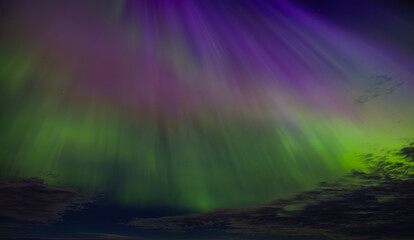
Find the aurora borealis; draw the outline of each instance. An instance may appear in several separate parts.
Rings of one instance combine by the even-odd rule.
[[[387,199],[410,199],[414,172],[412,148],[414,133],[414,22],[411,5],[402,1],[329,1],[179,0],[55,0],[5,0],[0,3],[0,96],[1,101],[0,188],[0,207],[9,210],[0,210],[0,236],[8,238],[91,239],[277,239],[297,235],[288,239],[351,239],[343,229],[326,230],[323,217],[314,217],[321,225],[311,225],[311,216],[304,204],[333,215],[332,203],[367,208]],[[353,197],[356,191],[366,190],[378,200],[375,204]],[[405,223],[412,221],[414,208],[407,205]],[[223,224],[233,229],[219,234]],[[348,201],[338,200],[336,193],[347,197]],[[395,217],[377,210],[377,216]],[[279,210],[292,205],[293,212]],[[400,210],[380,205],[380,209]],[[364,237],[375,236],[364,230]],[[263,212],[272,212],[272,216],[263,216]],[[272,220],[265,223],[258,216]],[[372,225],[380,224],[371,218]]]

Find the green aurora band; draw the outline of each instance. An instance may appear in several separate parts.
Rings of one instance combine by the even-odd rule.
[[[361,66],[355,76],[350,73],[354,68],[343,63],[360,57],[358,50],[346,54],[355,56],[350,60],[341,60],[336,53],[329,53],[312,33],[323,27],[315,23],[314,28],[287,31],[282,38],[301,39],[336,66],[346,78],[386,75],[404,82],[406,88],[396,88],[396,92],[359,105],[353,99],[364,84],[336,81],[322,63],[316,71],[322,86],[329,84],[332,88],[326,89],[316,86],[321,91],[331,91],[326,97],[312,96],[314,90],[309,86],[300,87],[302,81],[293,86],[282,82],[286,75],[275,70],[276,83],[267,80],[260,83],[228,83],[221,80],[225,71],[208,63],[197,65],[196,60],[211,57],[202,54],[193,56],[180,27],[174,25],[168,29],[160,23],[158,34],[174,40],[167,44],[155,33],[145,33],[145,23],[135,25],[131,23],[117,32],[113,30],[121,22],[110,22],[114,17],[106,11],[90,13],[90,26],[82,27],[76,23],[56,22],[57,27],[41,17],[51,11],[62,12],[53,5],[37,7],[38,16],[30,16],[17,20],[17,34],[1,37],[0,62],[0,96],[2,104],[0,131],[0,176],[39,177],[49,182],[84,190],[95,190],[106,194],[110,200],[131,206],[165,206],[202,211],[226,207],[256,206],[315,187],[319,182],[340,177],[352,170],[367,168],[358,158],[358,154],[379,146],[394,147],[409,139],[414,132],[414,119],[413,98],[410,92],[413,88],[412,76],[406,68],[391,64],[389,68],[376,71],[376,57],[365,57],[361,62],[374,61]],[[147,89],[157,89],[150,93],[150,100],[134,99],[123,102],[122,98],[129,94],[123,87],[115,94],[107,94],[106,89],[98,90],[99,82],[82,78],[99,78],[96,72],[86,73],[81,70],[83,63],[77,64],[84,55],[82,46],[89,44],[87,38],[100,39],[100,29],[105,27],[121,36],[119,41],[136,41],[137,48],[127,45],[132,54],[117,49],[118,39],[102,40],[108,51],[121,51],[126,57],[113,70],[97,60],[98,70],[118,79],[108,83],[110,89],[134,80],[118,80],[124,77],[134,79],[147,78],[142,85],[156,82]],[[195,96],[182,99],[175,95],[170,99],[160,99],[156,84],[169,77],[166,69],[171,69],[177,77],[172,86],[187,85],[190,90],[168,88],[171,92],[176,91],[178,95],[193,91]],[[35,31],[65,29],[56,33],[68,38],[67,42],[57,39],[54,47]],[[162,73],[145,72],[145,67],[137,73],[134,66],[142,63],[135,55],[142,55]],[[99,30],[89,33],[84,43],[78,43],[79,48],[70,48],[71,36],[80,35],[95,27]],[[227,48],[212,36],[211,43],[203,45],[213,53]],[[154,52],[144,50],[146,34],[154,39]],[[21,24],[36,19],[33,29],[21,28]],[[352,37],[342,39],[342,44],[352,47],[355,43]],[[303,52],[301,60],[311,62],[312,53]],[[334,96],[340,103],[327,103],[328,96]],[[264,73],[256,78],[270,79],[269,73]],[[248,70],[253,75],[261,71],[252,67]],[[293,20],[282,14],[280,18],[288,22]],[[269,68],[277,68],[276,63],[268,62]],[[310,91],[310,95],[302,94],[296,90]],[[68,17],[79,17],[69,10]],[[197,80],[191,80],[198,75],[206,76]],[[233,21],[222,14],[223,21]],[[331,29],[332,34],[338,34],[339,29]],[[87,63],[88,68],[95,68],[93,63]],[[202,22],[211,21],[200,16]],[[254,47],[258,42],[247,42]],[[180,51],[176,56],[169,51]],[[119,60],[108,53],[110,59]],[[128,65],[131,58],[137,61]],[[230,16],[237,17],[231,10]],[[166,107],[163,102],[172,103]],[[234,31],[243,26],[237,25]]]

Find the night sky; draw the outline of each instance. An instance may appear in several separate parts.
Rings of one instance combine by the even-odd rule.
[[[171,239],[206,240],[374,240],[414,239],[414,4],[409,1],[377,0],[58,0],[0,0],[0,239],[31,240],[47,239],[52,240],[167,240]]]

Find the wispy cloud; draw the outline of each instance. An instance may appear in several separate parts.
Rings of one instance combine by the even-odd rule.
[[[106,239],[123,240],[143,240],[143,238],[141,238],[133,236],[125,235],[121,234],[109,233],[83,233],[81,234],[92,235],[94,236],[94,239]]]

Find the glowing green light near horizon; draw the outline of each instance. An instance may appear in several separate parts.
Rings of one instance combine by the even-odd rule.
[[[262,16],[258,21],[264,22],[259,28],[234,22],[229,16],[240,18],[239,12],[217,12],[218,16],[227,21],[235,35],[242,36],[236,41],[194,4],[188,6],[187,13],[178,18],[170,5],[160,12],[168,13],[168,20],[155,21],[142,15],[143,21],[130,21],[127,28],[120,23],[106,24],[111,18],[93,12],[86,16],[66,10],[73,19],[52,24],[40,14],[33,23],[34,33],[20,26],[21,33],[4,38],[0,50],[0,98],[2,103],[0,131],[0,175],[37,177],[66,186],[103,192],[110,200],[133,206],[163,205],[200,211],[223,207],[253,206],[315,187],[319,182],[339,177],[353,169],[366,169],[357,154],[368,152],[373,144],[393,148],[414,134],[414,112],[409,84],[390,99],[383,99],[363,105],[356,104],[353,99],[356,90],[364,84],[366,75],[385,74],[399,77],[406,70],[382,51],[365,49],[366,45],[338,31],[297,16],[288,16],[275,8],[276,18]],[[333,39],[342,39],[342,48],[331,48],[325,43]],[[67,12],[50,6],[40,6],[46,14]],[[188,19],[201,28],[185,25]],[[293,45],[267,44],[288,41]],[[299,28],[293,19],[303,23]],[[389,64],[388,69],[379,67]]]

